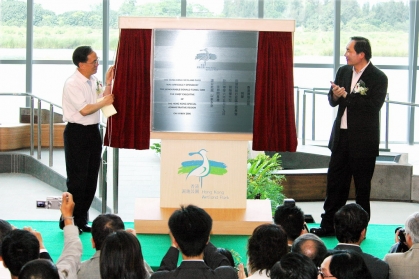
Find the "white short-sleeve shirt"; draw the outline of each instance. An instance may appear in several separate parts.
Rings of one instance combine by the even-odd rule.
[[[76,69],[76,71],[66,81],[64,85],[62,99],[63,117],[63,121],[85,125],[99,124],[100,120],[100,110],[89,115],[84,116],[79,112],[87,105],[96,103],[98,98],[103,97],[103,90],[102,85],[96,77],[92,75],[89,80]]]

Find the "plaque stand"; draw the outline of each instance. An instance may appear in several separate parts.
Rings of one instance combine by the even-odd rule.
[[[270,200],[246,200],[247,176],[247,149],[248,141],[210,140],[188,140],[162,139],[161,148],[161,175],[160,198],[136,198],[134,227],[137,233],[164,234],[169,232],[167,222],[172,213],[182,205],[194,204],[205,209],[213,219],[213,229],[211,233],[229,235],[251,235],[253,231],[258,225],[272,222]],[[210,168],[216,167],[202,177],[194,174],[193,169],[202,167],[207,160]],[[190,164],[195,166],[189,168]]]

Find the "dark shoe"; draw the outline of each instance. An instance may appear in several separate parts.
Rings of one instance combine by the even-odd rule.
[[[91,232],[92,229],[90,228],[92,227],[86,224],[83,226],[79,226],[79,229],[84,232]]]
[[[80,236],[83,232],[83,230],[79,228],[78,227],[79,234]]]
[[[335,236],[336,235],[334,230],[328,230],[324,228],[320,227],[321,228],[314,228],[310,229],[310,233],[312,233],[320,237],[333,236]]]
[[[64,220],[62,219],[62,215],[59,220],[59,227],[62,231],[64,227]]]

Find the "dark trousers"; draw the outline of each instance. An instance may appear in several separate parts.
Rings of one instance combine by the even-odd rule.
[[[349,144],[347,136],[347,130],[341,130],[338,146],[335,152],[332,152],[327,176],[327,186],[326,197],[324,205],[324,212],[322,215],[321,227],[329,230],[333,230],[333,221],[334,215],[342,206],[346,204],[349,194],[350,186],[352,177],[354,178],[356,201],[370,216],[370,203],[371,181],[374,172],[376,157],[367,157],[357,158],[351,157],[349,150]]]
[[[74,213],[74,221],[77,226],[84,226],[88,221],[88,211],[93,200],[97,186],[98,173],[100,166],[102,143],[98,124],[85,126],[80,124],[68,123],[64,131],[64,146],[67,175],[67,186],[68,190],[73,196],[75,204]]]

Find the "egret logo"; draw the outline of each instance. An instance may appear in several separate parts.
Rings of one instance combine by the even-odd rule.
[[[197,160],[185,161],[180,164],[182,165],[178,170],[178,174],[187,174],[186,180],[190,176],[195,176],[199,177],[201,189],[203,184],[202,182],[203,178],[211,174],[214,175],[224,175],[227,171],[225,163],[216,161],[208,160],[207,156],[207,152],[204,148],[199,151],[197,152],[190,152],[188,156],[199,155],[202,157],[202,160]]]

